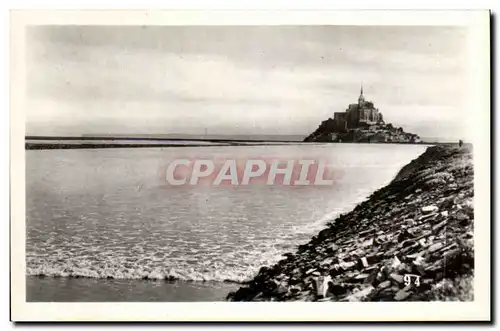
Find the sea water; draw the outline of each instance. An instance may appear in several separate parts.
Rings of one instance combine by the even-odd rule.
[[[190,301],[223,300],[229,290],[237,288],[238,283],[251,279],[262,266],[272,264],[283,258],[282,254],[293,250],[323,228],[326,222],[342,212],[347,212],[377,189],[389,183],[403,166],[425,151],[426,146],[418,145],[378,144],[299,144],[278,146],[219,146],[172,148],[45,150],[26,151],[26,251],[27,297],[29,301]],[[162,178],[162,168],[171,160],[182,158],[209,158],[234,158],[327,159],[334,184],[326,186],[247,185],[243,186],[168,186]]]

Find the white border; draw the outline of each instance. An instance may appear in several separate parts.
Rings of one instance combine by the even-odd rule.
[[[15,11],[11,12],[11,147],[11,269],[12,285],[11,290],[12,320],[17,321],[249,321],[406,321],[490,320],[490,202],[489,190],[490,186],[489,77],[489,13],[485,11],[272,11],[204,11],[200,10],[178,11]],[[476,115],[469,122],[474,134],[475,190],[475,300],[471,302],[389,303],[306,303],[301,302],[279,303],[233,303],[225,302],[203,303],[25,303],[25,232],[24,113],[24,27],[29,24],[156,25],[334,25],[461,25],[470,27],[471,32],[469,85],[472,97],[470,103]]]

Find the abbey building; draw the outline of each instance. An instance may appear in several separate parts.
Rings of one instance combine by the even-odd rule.
[[[350,129],[359,128],[369,128],[375,125],[384,124],[383,116],[371,101],[366,101],[363,94],[363,87],[361,87],[360,95],[357,103],[350,104],[345,112],[335,112],[333,117],[334,125],[334,132],[345,132]]]

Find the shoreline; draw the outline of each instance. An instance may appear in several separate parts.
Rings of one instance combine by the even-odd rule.
[[[147,137],[144,138],[134,137],[64,137],[25,136],[25,150],[44,150],[67,149],[94,149],[117,148],[159,148],[182,147],[213,147],[236,146],[270,146],[293,145],[317,145],[340,144],[375,144],[434,145],[452,145],[456,143],[448,142],[353,142],[315,142],[270,140],[206,139],[157,138]]]
[[[473,284],[474,264],[473,223],[474,219],[472,145],[440,144],[426,148],[425,152],[402,168],[388,185],[378,190],[348,213],[337,217],[307,243],[299,246],[295,252],[282,254],[286,257],[271,267],[262,267],[256,276],[236,291],[229,293],[226,299],[230,301],[396,301],[473,300]]]
[[[96,149],[119,148],[153,148],[176,147],[208,147],[233,146],[229,144],[166,144],[103,144],[63,144],[53,143],[55,144],[47,143],[25,143],[25,150],[46,150],[69,149]]]
[[[133,284],[147,288],[164,285],[167,287],[179,287],[186,288],[188,292],[194,288],[209,286],[218,287],[231,288],[231,291],[235,291],[239,288],[252,287],[256,278],[239,282],[230,281],[218,282],[208,281],[204,282],[175,279],[160,279],[162,280],[144,278],[140,279],[104,279],[102,287],[106,284],[111,284],[125,282],[129,282]],[[446,146],[430,147],[416,159],[399,169],[395,178],[387,185],[373,193],[363,201],[360,202],[344,213],[349,212],[348,215],[359,208],[359,206],[365,203],[380,191],[393,184],[399,177],[412,176],[416,166],[424,166],[437,155],[431,153],[424,158],[424,155],[429,154],[429,150],[434,148],[443,148],[447,150],[453,150],[454,146]],[[101,281],[101,278],[90,278],[78,276],[60,277],[56,277],[49,275],[27,275],[31,283],[40,284],[48,282],[52,284],[58,283],[71,284],[89,284]],[[220,298],[221,302],[226,296],[229,292],[229,297],[232,299],[234,297],[228,289]],[[282,296],[282,292],[278,298],[270,298],[270,300],[277,300],[288,299]],[[258,297],[254,300],[263,300],[263,297]],[[312,289],[314,290],[316,280],[314,280]],[[301,300],[296,297],[290,300]],[[295,286],[290,291],[296,291]],[[290,256],[290,252],[283,255]],[[317,300],[317,297],[312,298],[311,300]],[[425,160],[416,161],[423,158]],[[183,299],[186,301],[193,301],[191,300]],[[283,292],[283,288],[279,291]],[[250,301],[248,300],[240,300],[243,301]]]
[[[386,145],[390,144],[417,145],[451,145],[454,143],[431,143],[423,142],[417,143],[395,142],[388,142],[384,143],[380,142],[373,143],[366,143],[348,142],[342,143],[330,142],[328,143],[316,142],[262,142],[258,143],[254,142],[237,142],[217,143],[212,143],[202,144],[196,143],[192,144],[152,143],[141,144],[137,143],[132,144],[122,143],[50,143],[39,143],[25,142],[25,150],[47,150],[70,149],[97,149],[120,148],[168,148],[172,147],[176,148],[187,147],[220,147],[243,146],[278,146],[301,145],[307,145],[352,144],[379,144]]]
[[[89,278],[81,277],[43,277],[26,275],[26,301],[31,302],[191,302],[195,301],[202,302],[224,301],[225,296],[231,291],[237,289],[239,285],[234,283],[218,282],[173,281],[161,280],[125,279]],[[193,300],[194,296],[198,300]]]

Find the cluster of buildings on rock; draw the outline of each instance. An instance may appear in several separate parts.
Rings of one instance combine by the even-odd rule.
[[[381,142],[414,143],[420,142],[420,137],[415,134],[404,132],[403,128],[395,128],[389,123],[385,123],[382,113],[377,109],[371,101],[366,101],[363,95],[363,86],[361,90],[357,103],[350,104],[345,112],[335,112],[333,117],[323,121],[316,130],[303,140],[306,141],[335,142]]]
[[[335,112],[333,117],[334,125],[334,132],[346,132],[351,129],[360,128],[368,129],[374,126],[384,124],[383,116],[371,101],[366,101],[363,95],[363,87],[361,86],[360,96],[357,103],[350,104],[348,108],[345,112]]]

